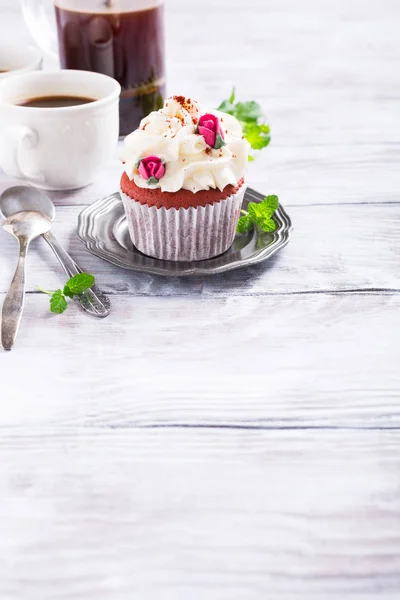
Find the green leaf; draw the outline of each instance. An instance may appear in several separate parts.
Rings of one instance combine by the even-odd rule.
[[[260,204],[254,202],[250,202],[248,205],[248,212],[249,216],[254,220],[252,221],[256,221],[259,215],[259,210]]]
[[[265,197],[263,201],[261,203],[261,207],[262,205],[264,211],[268,210],[269,211],[271,216],[278,209],[279,205],[279,201],[278,196],[274,195],[270,195]]]
[[[147,183],[149,185],[156,185],[159,181],[158,179],[153,176],[152,176],[148,178]]]
[[[235,91],[235,87],[233,87],[230,97],[221,103],[217,110],[230,114],[238,119],[242,127],[244,136],[248,141],[254,150],[260,150],[268,146],[271,140],[270,131],[270,127],[266,124],[262,122],[263,118],[263,113],[261,105],[255,101],[241,102],[235,103],[236,96]],[[254,160],[254,156],[249,155],[248,159],[250,162]]]
[[[248,232],[251,228],[253,224],[251,217],[248,214],[241,217],[240,218],[238,222],[237,228],[237,232],[242,234]]]
[[[254,224],[259,231],[271,232],[276,230],[276,222],[271,218],[273,214],[279,206],[279,198],[275,195],[271,195],[264,198],[262,202],[259,203],[253,202],[248,203],[248,212],[242,210],[245,214],[238,220],[237,231],[239,233],[245,233],[249,231]]]
[[[61,289],[60,289],[53,293],[53,294],[50,299],[50,304],[51,312],[59,314],[62,314],[67,309],[68,305],[68,304],[65,298]]]
[[[233,104],[230,103],[229,100],[224,100],[219,106],[217,109],[219,111],[224,112],[228,114],[233,115],[234,113],[234,108]]]
[[[276,230],[276,224],[274,220],[270,218],[262,218],[258,224],[258,225],[263,231],[267,232],[271,232]]]
[[[254,156],[250,155],[248,155],[248,161],[251,162],[255,160]]]
[[[265,147],[269,144],[271,139],[269,134],[270,130],[269,126],[264,124],[258,125],[255,123],[251,123],[244,126],[244,133],[245,137],[248,141],[253,149],[259,150]]]
[[[219,131],[216,136],[216,140],[214,145],[214,149],[219,149],[226,145],[226,143],[223,139]]]
[[[64,296],[71,298],[75,297],[73,291],[72,293],[68,285],[66,284],[64,287],[63,292]]]
[[[67,296],[72,298],[73,296],[78,295],[83,292],[90,288],[94,283],[95,279],[93,275],[86,273],[80,273],[71,278],[67,283],[64,289],[64,294]]]
[[[262,108],[257,102],[253,101],[246,102],[240,102],[236,103],[235,108],[235,115],[238,120],[246,123],[253,122],[257,123],[257,121],[263,117]]]

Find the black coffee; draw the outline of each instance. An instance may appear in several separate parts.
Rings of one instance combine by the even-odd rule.
[[[61,64],[62,68],[93,71],[112,76],[121,84],[123,90],[120,101],[120,135],[126,135],[136,128],[143,117],[153,110],[157,110],[162,106],[165,93],[163,6],[155,0],[152,8],[134,11],[128,10],[132,3],[125,0],[91,3],[99,8],[85,11],[84,2],[56,0],[55,10],[57,23]]]
[[[19,106],[38,108],[52,108],[69,107],[78,106],[90,103],[95,101],[95,99],[83,97],[73,96],[46,96],[42,97],[38,97],[30,98],[19,103]]]

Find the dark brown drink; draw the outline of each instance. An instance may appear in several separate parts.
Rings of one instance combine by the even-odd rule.
[[[59,42],[61,65],[64,68],[94,71],[114,77],[123,86],[120,102],[120,135],[126,135],[136,129],[141,119],[153,110],[157,110],[162,106],[165,93],[163,2],[158,0],[82,0],[57,0],[55,5]]]
[[[42,97],[37,97],[31,98],[18,103],[19,106],[35,108],[52,108],[69,107],[78,106],[90,103],[95,101],[95,99],[82,97],[72,96],[46,96]]]

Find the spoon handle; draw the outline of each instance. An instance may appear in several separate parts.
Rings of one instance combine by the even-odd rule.
[[[29,244],[26,238],[20,238],[20,253],[16,270],[9,289],[3,304],[2,311],[1,338],[3,348],[8,351],[12,349],[16,339],[23,311],[25,291],[25,259]]]
[[[110,314],[111,306],[110,300],[104,293],[100,291],[96,285],[94,285],[83,293],[78,296],[77,299],[82,309],[93,316],[102,318],[106,317]],[[69,278],[74,276],[83,272],[57,240],[53,233],[50,231],[42,235],[54,252]]]

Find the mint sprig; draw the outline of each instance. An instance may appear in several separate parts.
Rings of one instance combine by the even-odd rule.
[[[80,273],[69,279],[62,290],[60,289],[53,291],[44,290],[38,286],[38,289],[42,292],[50,296],[50,308],[51,312],[58,314],[64,313],[68,307],[67,297],[72,298],[83,293],[93,286],[95,279],[93,275],[86,273]]]
[[[248,205],[248,211],[242,210],[243,216],[238,220],[237,231],[239,233],[247,233],[254,225],[259,231],[270,232],[275,231],[276,227],[276,224],[272,217],[279,205],[279,198],[275,195],[265,196],[263,201],[259,203],[251,202]]]
[[[229,99],[223,101],[220,105],[217,110],[221,111],[236,117],[239,121],[242,127],[244,136],[248,141],[253,150],[260,150],[269,145],[271,139],[270,134],[270,127],[265,123],[262,108],[256,101],[238,102],[235,103],[235,88],[233,88]],[[248,160],[254,160],[254,157],[250,155]]]
[[[65,286],[63,291],[64,295],[71,298],[82,293],[88,289],[93,285],[95,280],[94,276],[87,273],[82,273],[77,275],[76,275],[69,280]]]
[[[68,304],[64,295],[60,289],[51,294],[50,302],[50,306],[51,312],[59,314],[63,313],[67,308]],[[45,292],[48,293],[50,292]]]

